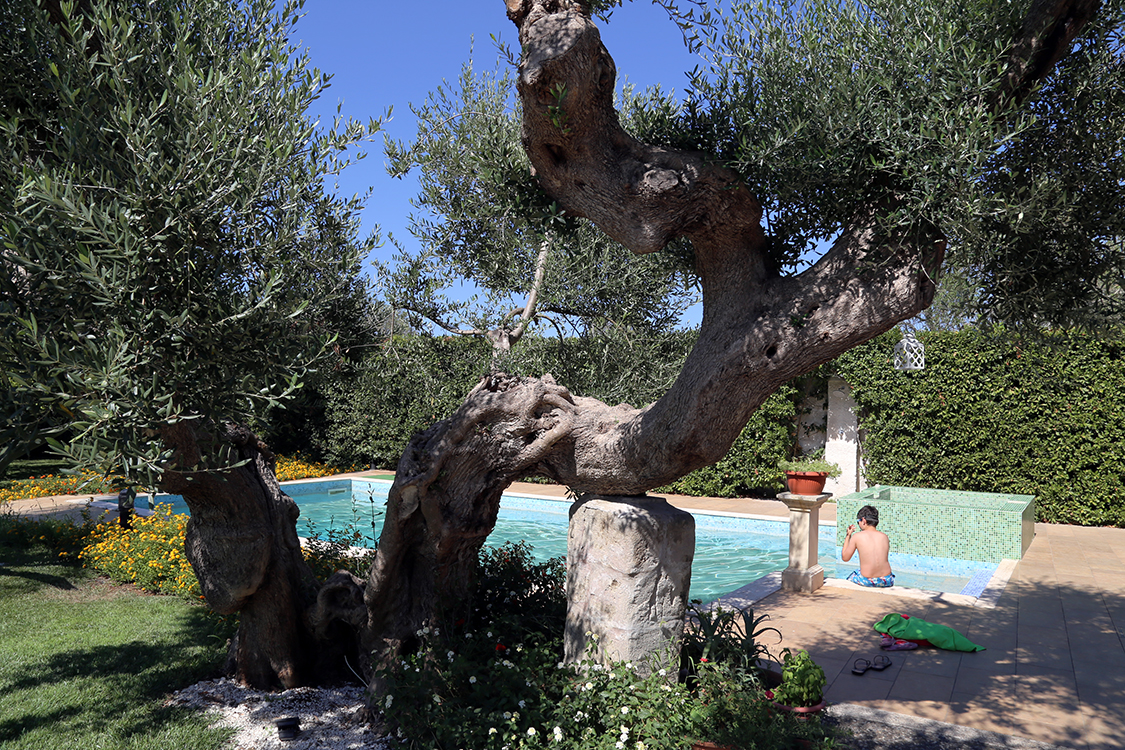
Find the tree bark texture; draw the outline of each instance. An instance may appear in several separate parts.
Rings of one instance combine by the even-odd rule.
[[[273,454],[246,428],[234,427],[205,431],[189,420],[164,427],[162,438],[173,451],[173,465],[164,473],[160,488],[183,496],[191,512],[185,535],[185,554],[197,576],[207,605],[221,614],[239,613],[239,629],[231,651],[230,670],[241,683],[260,688],[293,687],[323,679],[334,672],[329,666],[340,645],[316,638],[315,625],[309,617],[316,606],[319,584],[304,561],[295,525],[300,512],[294,501],[282,492],[273,471]],[[219,454],[228,463],[246,462],[239,467],[208,471],[206,456]]]
[[[924,229],[909,236],[888,236],[878,230],[879,214],[894,205],[857,205],[854,218],[819,262],[799,275],[784,278],[770,271],[759,202],[739,176],[700,155],[640,143],[623,130],[613,105],[616,68],[583,4],[577,0],[506,0],[508,15],[519,30],[522,56],[517,87],[523,106],[523,143],[541,186],[571,215],[589,218],[612,237],[639,254],[657,251],[680,234],[691,239],[703,288],[704,313],[698,342],[669,393],[643,409],[575,397],[551,379],[519,380],[498,374],[485,378],[454,415],[412,440],[401,460],[388,503],[387,519],[365,595],[371,615],[365,645],[391,653],[408,646],[416,630],[434,617],[438,604],[453,601],[466,590],[477,553],[495,522],[500,494],[512,481],[533,473],[549,477],[580,493],[636,496],[722,458],[758,406],[783,383],[916,315],[931,303],[947,244],[939,232]],[[1090,0],[1043,0],[1034,4],[1021,37],[1013,41],[1007,96],[1018,97],[1051,69],[1098,5]]]

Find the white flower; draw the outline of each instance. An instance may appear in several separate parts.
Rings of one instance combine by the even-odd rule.
[[[506,720],[510,720],[512,715],[511,712],[505,712],[503,714],[503,718]]]
[[[493,633],[490,631],[489,630],[486,634],[486,635],[488,638],[492,638],[493,637]]]
[[[668,670],[661,668],[658,673],[660,677],[666,676]]]
[[[525,707],[525,701],[521,699],[518,703],[518,705],[520,709],[524,709]]]
[[[553,731],[554,737],[556,742],[562,742],[563,734],[560,726],[556,726]]]
[[[581,711],[577,711],[575,715],[575,720],[577,721],[581,721],[586,715],[585,713]]]
[[[620,710],[623,715],[628,713],[630,709],[626,706],[622,706]]]
[[[488,735],[493,735],[497,733],[497,731],[495,727],[490,727],[488,731]]]
[[[469,680],[470,684],[474,684],[477,682],[477,678],[474,676],[470,676]]]
[[[453,661],[455,657],[455,655],[454,651],[450,650],[448,651],[447,652],[447,658],[449,661]]]
[[[465,638],[470,639],[472,638],[472,634],[470,632],[466,632],[465,634]]]
[[[559,662],[557,665],[557,669],[564,669],[566,666],[564,662]]]
[[[646,747],[642,741],[638,741],[636,744],[636,750],[646,750]]]
[[[626,744],[622,741],[618,741],[616,744],[616,748],[620,750],[624,748]]]
[[[442,701],[441,702],[441,698],[436,692],[433,696],[433,701],[438,704],[440,705]]]
[[[391,707],[393,700],[393,695],[387,694],[385,701],[385,709],[389,709]]]
[[[537,733],[534,727],[529,727],[527,731],[528,736],[533,736]]]
[[[592,690],[594,686],[593,686],[592,682],[587,682],[584,687],[586,691]]]

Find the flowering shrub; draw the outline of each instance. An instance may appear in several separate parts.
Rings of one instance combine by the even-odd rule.
[[[134,518],[131,529],[124,529],[115,520],[99,523],[89,535],[88,545],[82,552],[83,561],[90,567],[118,582],[133,583],[149,591],[177,595],[196,600],[201,598],[200,586],[190,565],[184,556],[184,533],[188,517],[184,514],[172,514],[170,506],[161,504],[151,516]]]
[[[44,497],[55,495],[88,494],[92,495],[117,493],[125,483],[122,477],[105,477],[96,473],[84,471],[75,475],[47,475],[7,481],[0,484],[0,504],[13,500]],[[298,454],[294,456],[277,456],[275,473],[279,481],[329,476],[362,468],[354,466],[343,469],[307,459]]]
[[[92,528],[90,524],[76,524],[66,520],[24,518],[8,514],[0,514],[0,544],[17,548],[28,548],[40,544],[57,554],[61,561],[75,563],[79,562]]]
[[[390,730],[413,748],[477,748],[481,749],[552,748],[571,750],[666,750],[689,747],[697,739],[717,741],[732,747],[789,748],[799,738],[816,747],[832,747],[818,722],[797,722],[772,710],[757,679],[756,669],[743,667],[746,645],[741,638],[727,645],[715,642],[735,635],[722,629],[710,634],[713,655],[736,654],[740,658],[716,662],[705,657],[694,665],[687,684],[678,680],[680,655],[668,655],[644,665],[587,661],[577,669],[562,663],[565,616],[564,571],[561,560],[536,565],[525,542],[482,551],[480,574],[468,607],[416,632],[417,649],[394,664],[381,666],[379,675],[386,687],[378,705]]]
[[[329,476],[345,472],[360,470],[364,467],[355,466],[340,468],[305,458],[299,453],[293,456],[276,456],[276,462],[275,473],[278,481],[282,481]]]
[[[119,477],[106,478],[98,474],[90,472],[83,472],[76,475],[47,475],[25,479],[8,481],[0,485],[0,503],[27,498],[35,498],[56,495],[85,494],[106,494],[118,492],[123,480]]]

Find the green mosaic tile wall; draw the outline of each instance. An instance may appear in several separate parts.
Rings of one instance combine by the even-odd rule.
[[[1034,496],[897,487],[880,485],[837,498],[837,547],[842,544],[848,524],[855,522],[857,511],[864,505],[876,506],[880,515],[879,529],[891,538],[891,552],[997,563],[1004,559],[1019,560],[1030,544],[1034,535]]]

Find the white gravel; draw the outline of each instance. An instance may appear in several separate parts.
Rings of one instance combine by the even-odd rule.
[[[327,689],[302,687],[275,693],[260,691],[240,686],[229,678],[198,683],[174,694],[167,703],[199,709],[215,716],[214,726],[232,727],[237,730],[228,747],[234,750],[309,750],[313,749],[340,750],[390,750],[391,743],[358,719],[365,702],[364,689],[358,686]],[[295,740],[280,741],[274,720],[291,716],[300,717],[300,733]]]

